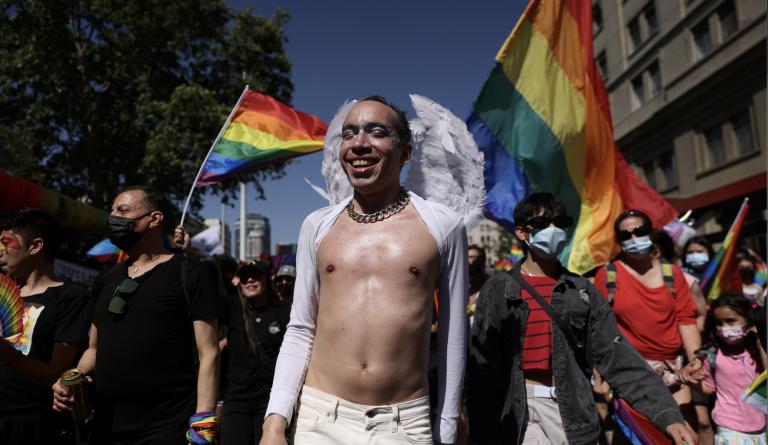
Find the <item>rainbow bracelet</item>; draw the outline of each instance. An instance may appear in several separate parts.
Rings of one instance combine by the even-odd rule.
[[[208,412],[200,412],[193,415],[189,420],[190,426],[186,433],[186,438],[190,444],[201,445],[215,444],[217,441],[218,425],[219,419],[214,411],[210,411]]]

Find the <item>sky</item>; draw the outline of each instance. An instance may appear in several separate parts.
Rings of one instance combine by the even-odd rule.
[[[294,85],[293,107],[329,122],[337,109],[345,100],[380,94],[407,111],[413,117],[408,94],[415,93],[431,98],[450,109],[463,120],[468,116],[474,101],[492,67],[494,57],[525,8],[526,2],[522,0],[507,1],[411,0],[374,1],[370,0],[264,1],[230,0],[229,4],[237,9],[250,8],[258,14],[271,17],[277,8],[287,10],[291,17],[284,29],[287,38],[286,53],[293,66],[291,77]],[[296,243],[303,217],[328,203],[306,184],[305,178],[322,187],[325,183],[320,171],[322,152],[294,159],[283,178],[263,183],[266,200],[257,200],[255,192],[249,187],[246,211],[265,215],[271,226],[271,247],[273,254],[276,243]],[[208,194],[201,215],[206,218],[221,218],[220,197]],[[239,215],[239,203],[225,210],[225,220],[232,228]]]

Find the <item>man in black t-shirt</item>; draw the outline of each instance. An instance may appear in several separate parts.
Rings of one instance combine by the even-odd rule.
[[[129,259],[103,274],[97,281],[89,347],[77,366],[94,380],[98,396],[94,426],[95,444],[170,445],[187,443],[185,433],[192,422],[190,416],[212,417],[217,398],[218,368],[217,286],[215,280],[202,265],[166,251],[163,242],[163,197],[146,187],[133,187],[122,192],[115,199],[109,219],[110,240],[128,255]],[[57,382],[54,386],[54,408],[62,411],[71,409],[73,401],[66,388]],[[195,362],[195,348],[199,360]]]
[[[85,293],[79,286],[61,281],[54,276],[53,256],[58,246],[59,232],[56,223],[48,213],[37,209],[28,209],[16,213],[8,229],[0,233],[0,242],[4,245],[6,265],[9,275],[25,284],[20,288],[23,299],[24,322],[22,333],[0,340],[0,445],[71,443],[73,426],[69,417],[51,412],[52,399],[49,387],[63,372],[73,364],[84,340],[88,322]]]

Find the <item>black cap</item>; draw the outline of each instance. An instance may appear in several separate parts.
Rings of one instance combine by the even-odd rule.
[[[259,275],[269,276],[271,268],[268,264],[262,261],[256,260],[250,260],[245,263],[238,269],[237,274],[240,277],[245,273],[249,271],[256,271]]]

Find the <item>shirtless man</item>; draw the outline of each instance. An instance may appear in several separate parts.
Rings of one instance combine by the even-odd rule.
[[[379,97],[368,97],[355,105],[344,120],[339,159],[354,190],[354,196],[337,205],[321,209],[308,216],[301,229],[297,259],[297,275],[292,313],[278,361],[261,444],[286,444],[285,433],[296,403],[298,410],[294,440],[295,445],[433,443],[433,435],[430,431],[427,366],[434,288],[439,290],[439,385],[434,442],[454,443],[464,369],[466,341],[467,263],[465,227],[456,213],[442,205],[429,202],[412,193],[400,191],[400,170],[411,159],[410,132],[404,113]]]

